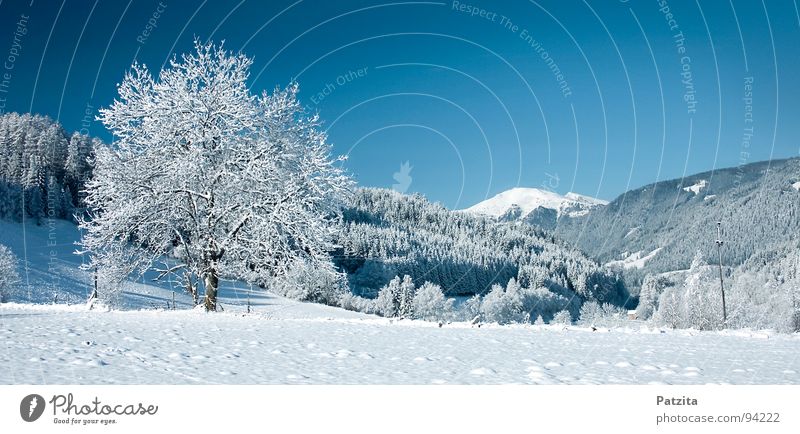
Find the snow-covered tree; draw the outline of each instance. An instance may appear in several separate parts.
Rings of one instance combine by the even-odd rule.
[[[481,305],[481,315],[486,321],[502,323],[507,322],[505,315],[506,311],[504,300],[504,290],[502,286],[498,284],[494,284],[488,294],[484,295]]]
[[[673,328],[694,328],[700,330],[711,330],[722,326],[722,309],[717,267],[707,265],[702,256],[702,252],[698,251],[693,258],[690,269],[685,271],[682,284],[675,286],[670,281],[660,277],[646,279],[647,283],[642,289],[643,293],[640,302],[650,304],[654,312],[652,317],[656,323]],[[742,303],[733,303],[732,315],[739,321],[743,313],[739,308]],[[643,312],[648,312],[649,308],[640,306]],[[653,303],[654,297],[658,297],[657,302]],[[733,291],[740,297],[739,291]]]
[[[653,320],[658,324],[674,328],[682,327],[684,323],[682,307],[682,295],[677,287],[671,287],[664,291],[659,298],[658,305],[658,309],[653,316]]]
[[[505,288],[499,285],[494,285],[491,291],[485,296],[481,306],[481,310],[483,317],[486,321],[495,322],[502,324],[525,321],[526,314],[523,310],[523,303],[521,289],[514,278],[511,278]]]
[[[695,328],[699,330],[709,330],[722,325],[722,314],[721,297],[718,286],[717,276],[713,267],[707,265],[699,250],[694,258],[684,283],[684,317],[686,322],[685,326]]]
[[[543,286],[536,288],[521,288],[523,307],[523,311],[527,317],[526,322],[534,319],[539,316],[546,318],[552,318],[557,312],[565,309],[578,311],[579,304],[579,300],[576,296],[568,298],[563,295],[552,292]]]
[[[786,332],[800,332],[800,243],[796,241],[789,241],[785,244],[758,253],[737,269],[731,279],[726,281],[726,293],[728,300],[728,326],[761,329],[768,328]]]
[[[399,277],[395,276],[388,284],[379,290],[378,295],[375,301],[377,312],[386,317],[395,317],[399,315],[399,297],[401,281]]]
[[[608,303],[600,304],[592,301],[585,303],[581,306],[578,323],[582,325],[589,326],[618,327],[623,325],[627,321],[626,310]]]
[[[66,161],[64,162],[65,184],[77,193],[76,189],[82,186],[90,173],[91,168],[90,159],[92,158],[91,153],[96,146],[97,139],[92,139],[88,136],[78,133],[74,133],[70,138],[67,146]]]
[[[413,299],[413,312],[415,318],[434,321],[440,321],[448,318],[452,313],[454,299],[449,299],[444,296],[441,287],[426,281],[422,286],[417,289]]]
[[[563,310],[556,313],[552,319],[551,324],[566,325],[570,325],[572,322],[572,317],[568,310]]]
[[[416,288],[410,276],[405,275],[401,283],[400,282],[399,292],[397,296],[398,302],[398,316],[402,318],[410,318],[414,316],[414,306],[413,301],[415,296]]]
[[[348,292],[344,292],[339,299],[339,304],[343,309],[360,312],[371,314],[379,314],[382,313],[378,310],[376,300],[363,297]]]
[[[636,309],[638,318],[643,319],[649,319],[658,308],[658,300],[662,292],[668,287],[672,285],[672,282],[664,276],[660,275],[647,275],[644,279],[639,295],[639,302]]]
[[[91,173],[91,143],[98,140],[77,134],[69,138],[59,123],[43,116],[28,114],[7,113],[0,115],[0,185],[0,218],[10,218],[17,221],[28,215],[38,221],[45,215],[49,218],[71,218],[72,208],[82,206],[80,192]]]
[[[18,261],[16,257],[10,249],[4,245],[0,244],[0,302],[4,301],[13,290],[20,280],[17,270],[18,265]]]
[[[472,321],[476,318],[480,319],[481,315],[481,311],[482,297],[479,295],[474,295],[466,300],[460,307],[457,314],[462,321]]]
[[[79,223],[86,234],[81,243],[93,258],[102,258],[110,252],[119,253],[132,268],[141,271],[160,265],[162,276],[186,271],[204,283],[206,310],[215,311],[219,278],[234,277],[260,283],[285,273],[297,260],[328,264],[343,198],[352,184],[330,152],[330,147],[316,117],[307,115],[297,98],[297,85],[258,96],[251,94],[247,82],[252,60],[243,55],[232,53],[217,45],[195,42],[195,52],[176,58],[154,78],[144,65],[134,64],[118,88],[119,98],[108,108],[101,110],[99,118],[116,137],[113,146],[96,146],[93,179],[88,183],[86,201],[89,215]]]
[[[317,264],[313,265],[305,261],[298,261],[288,269],[287,273],[272,280],[269,289],[278,294],[290,298],[303,301],[309,301],[336,306],[340,305],[342,296],[347,292],[345,276],[333,269],[332,264]]]
[[[796,333],[800,331],[800,285],[795,284],[792,288],[787,288],[787,292],[789,296],[790,305],[789,306],[790,310],[789,325],[788,330]]]
[[[396,276],[384,287],[380,289],[376,301],[376,306],[379,313],[386,317],[393,317],[410,318],[414,316],[414,298],[416,291],[413,281],[410,276],[406,275],[402,278]]]
[[[592,326],[597,325],[600,320],[602,320],[603,315],[603,311],[601,305],[594,301],[590,301],[583,304],[580,309],[579,323],[583,325]]]

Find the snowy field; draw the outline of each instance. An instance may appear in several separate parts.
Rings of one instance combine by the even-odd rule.
[[[740,331],[718,332],[665,331],[648,329],[643,323],[631,322],[631,328],[593,331],[576,327],[543,326],[445,325],[414,321],[395,321],[315,304],[301,303],[255,291],[235,282],[225,282],[219,291],[224,313],[207,314],[201,310],[190,310],[191,299],[179,288],[144,280],[126,285],[120,311],[87,310],[83,302],[91,289],[91,274],[78,270],[80,258],[73,253],[78,235],[73,225],[56,221],[54,227],[0,223],[0,241],[19,253],[27,251],[28,272],[22,275],[26,288],[0,308],[0,384],[195,384],[218,383],[249,384],[588,384],[695,384],[718,383],[749,384],[800,384],[800,335]],[[171,300],[174,289],[178,310],[162,310]],[[254,311],[245,315],[248,298]]]
[[[505,327],[485,325],[480,328],[455,323],[440,328],[434,323],[395,321],[280,299],[269,299],[252,314],[234,313],[207,314],[201,311],[87,311],[82,307],[15,305],[0,307],[0,333],[2,344],[0,383],[7,384],[183,384],[231,383],[236,384],[611,384],[695,384],[718,383],[749,384],[800,384],[800,337],[762,333],[692,333],[684,331],[591,330],[545,326]]]

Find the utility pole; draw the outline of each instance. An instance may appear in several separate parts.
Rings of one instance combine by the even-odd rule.
[[[721,249],[723,242],[721,235],[721,221],[717,221],[717,235],[716,244],[718,248],[719,266],[720,287],[721,291],[722,298],[723,318],[723,328],[727,327],[727,315],[725,295],[723,280],[722,262]]]

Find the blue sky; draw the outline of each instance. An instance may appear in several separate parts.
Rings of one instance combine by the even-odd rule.
[[[116,95],[116,86],[134,58],[156,70],[173,54],[191,50],[193,37],[220,41],[255,58],[251,79],[253,90],[271,89],[297,79],[305,105],[321,114],[337,154],[349,154],[348,167],[361,185],[401,188],[420,193],[451,208],[463,208],[513,186],[546,187],[562,194],[571,191],[606,199],[651,182],[737,164],[799,155],[798,129],[800,16],[794,1],[467,1],[463,2],[319,1],[78,1],[0,1],[0,53],[4,59],[0,106],[3,111],[36,112],[56,118],[70,131],[82,129],[110,141],[110,135],[93,117]],[[406,160],[412,168],[407,176],[393,177]]]

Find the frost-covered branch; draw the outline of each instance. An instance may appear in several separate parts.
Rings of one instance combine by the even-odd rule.
[[[116,136],[114,145],[97,147],[95,178],[88,183],[86,202],[91,215],[80,223],[87,233],[81,243],[98,261],[110,252],[123,252],[139,272],[153,267],[153,263],[167,259],[174,264],[158,277],[182,269],[206,283],[206,308],[214,309],[218,278],[227,276],[259,281],[286,272],[294,260],[327,263],[334,243],[341,206],[353,183],[330,155],[331,148],[316,116],[308,116],[297,99],[297,84],[255,97],[246,86],[252,60],[219,47],[197,42],[195,53],[180,56],[154,78],[144,66],[134,64],[119,87],[119,97],[109,108],[101,110],[99,118]]]

